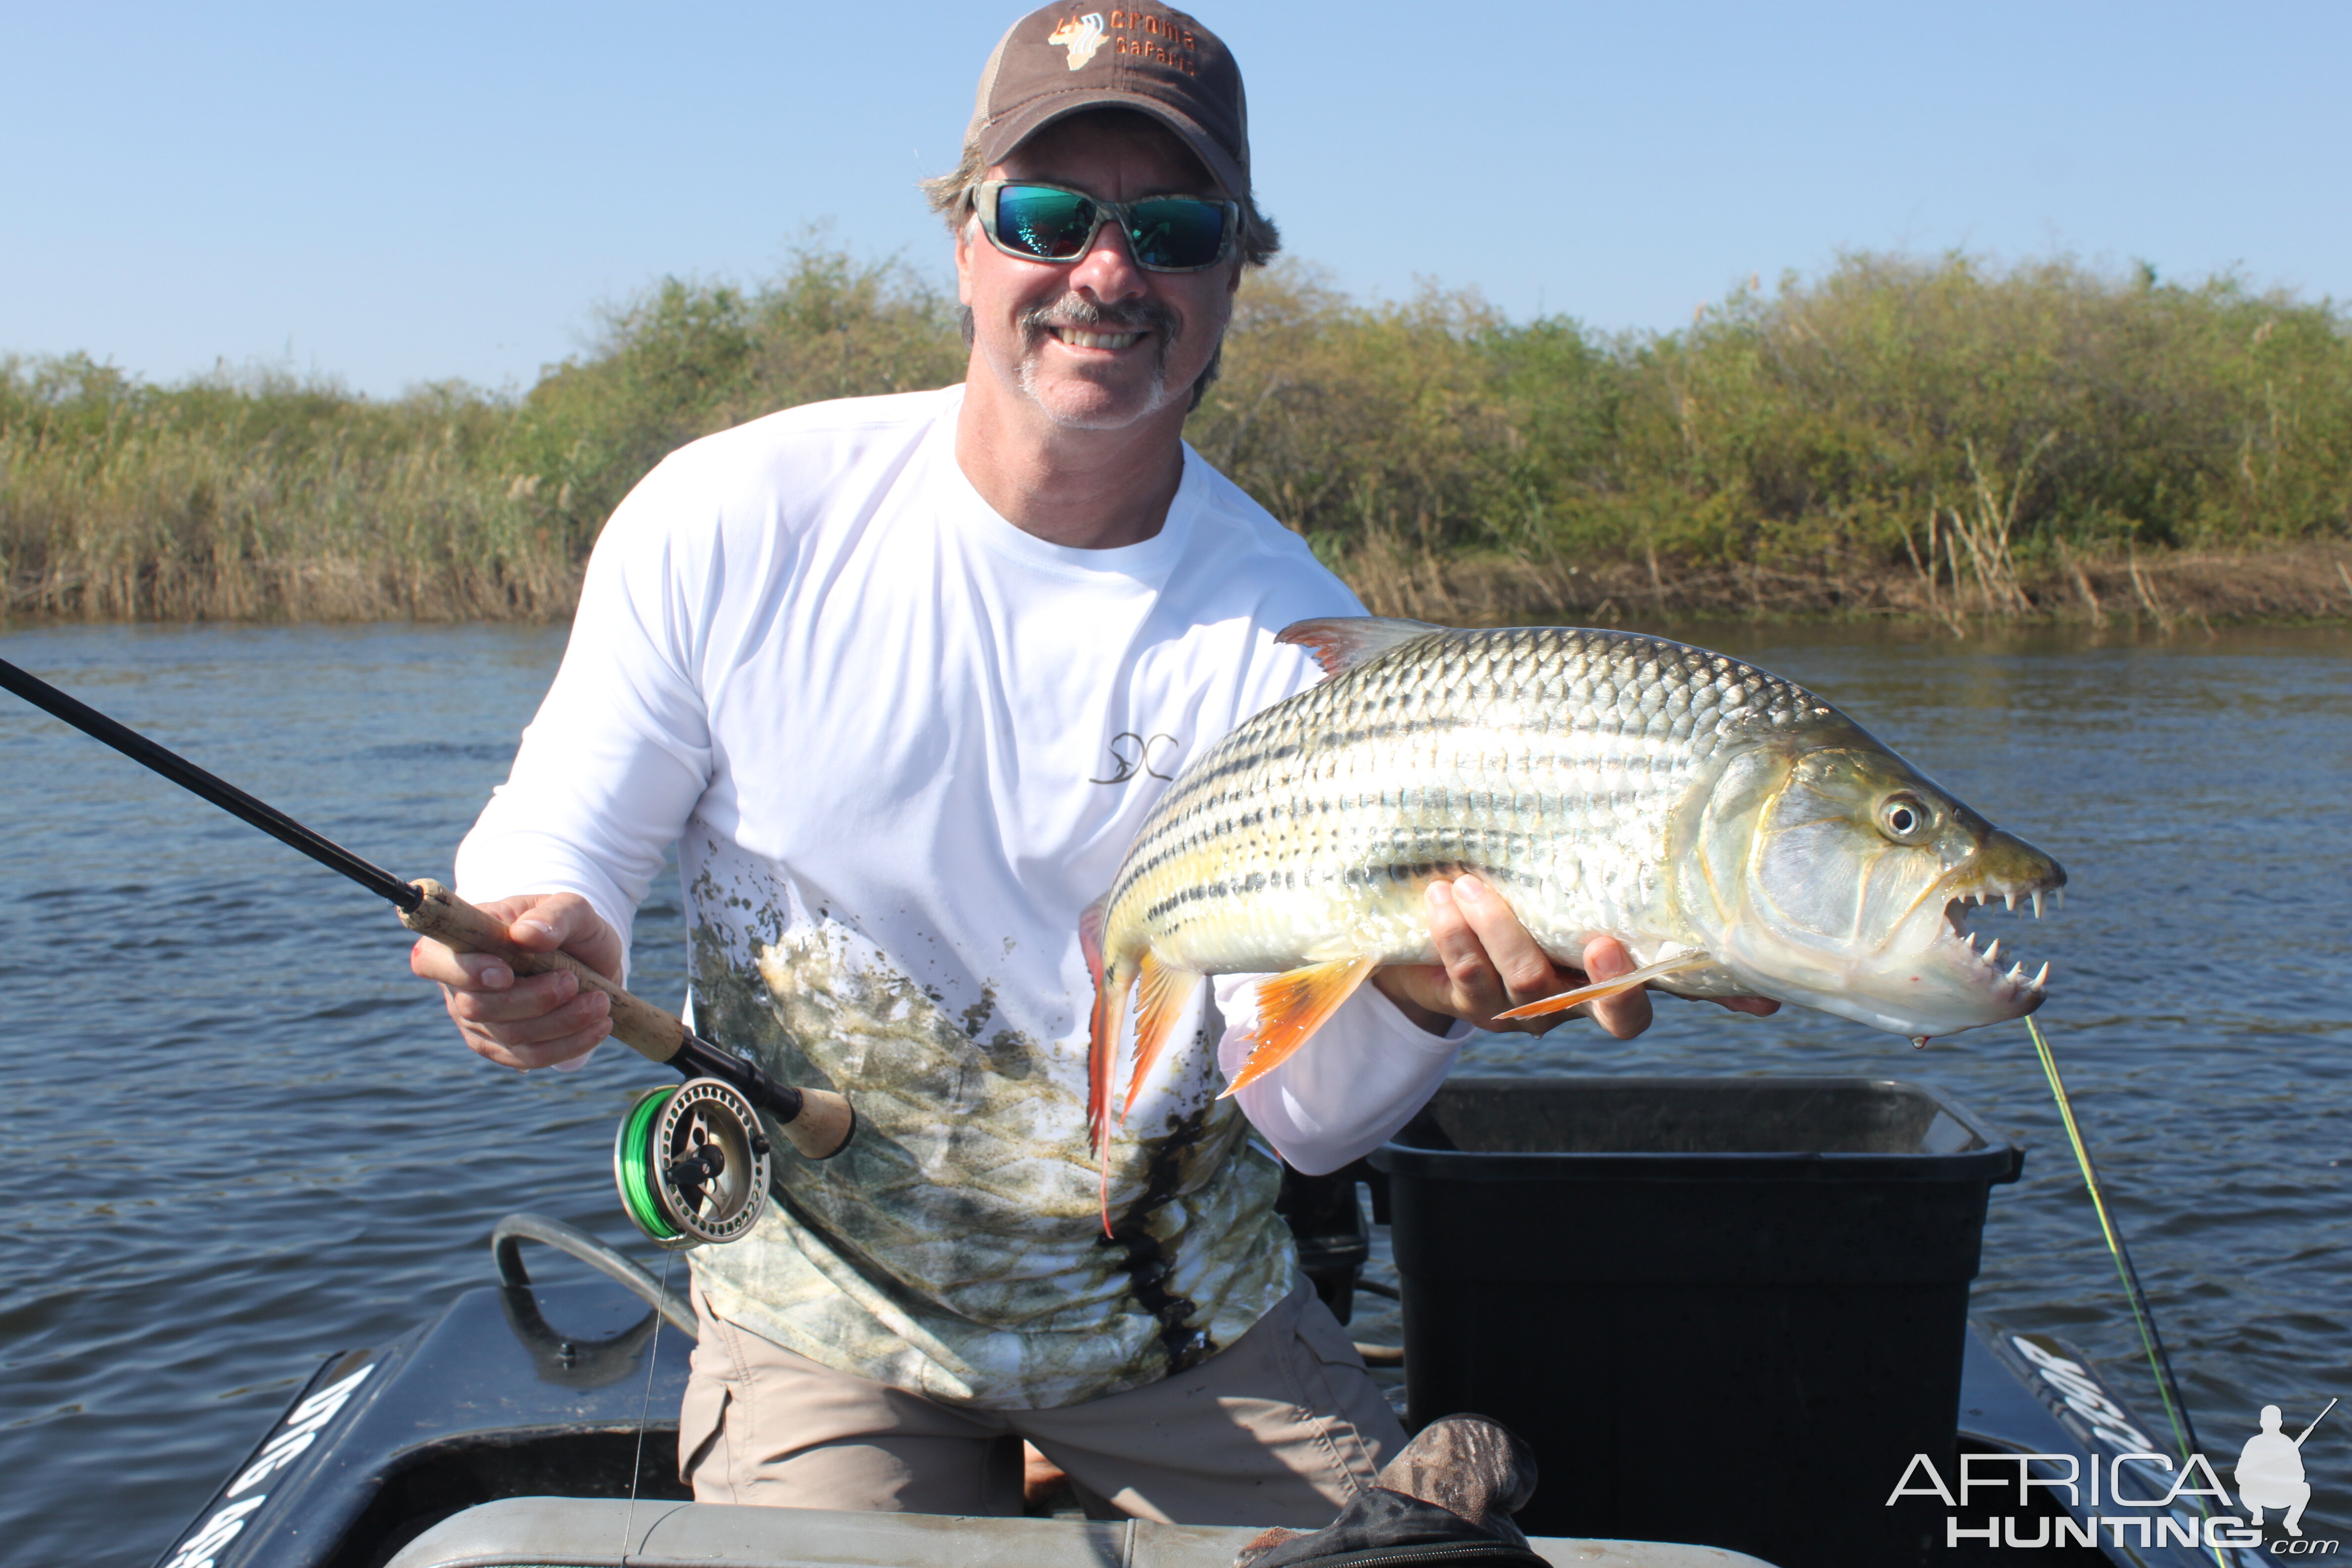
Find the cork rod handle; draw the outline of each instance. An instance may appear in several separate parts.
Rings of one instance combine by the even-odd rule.
[[[671,1063],[691,1038],[682,1020],[624,989],[566,952],[530,952],[509,942],[503,923],[456,896],[446,886],[428,879],[412,884],[424,897],[415,910],[401,913],[402,923],[412,931],[458,950],[494,954],[520,974],[569,970],[583,986],[604,993],[611,1004],[612,1036],[654,1062]],[[799,1114],[782,1121],[784,1133],[801,1153],[812,1159],[827,1158],[847,1144],[856,1122],[849,1100],[835,1091],[801,1088]]]

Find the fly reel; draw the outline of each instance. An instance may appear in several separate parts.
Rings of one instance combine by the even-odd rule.
[[[726,1243],[747,1234],[763,1213],[769,1193],[771,1145],[750,1102],[739,1090],[719,1079],[706,1077],[646,1091],[638,1098],[618,1129],[614,1147],[614,1176],[625,1211],[646,1236],[664,1249],[683,1250],[706,1243]]]

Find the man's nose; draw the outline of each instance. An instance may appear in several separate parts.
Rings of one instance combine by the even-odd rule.
[[[1100,225],[1086,255],[1074,264],[1070,285],[1074,290],[1083,290],[1101,303],[1139,297],[1146,291],[1147,284],[1141,268],[1136,264],[1129,241],[1120,225],[1114,221]]]

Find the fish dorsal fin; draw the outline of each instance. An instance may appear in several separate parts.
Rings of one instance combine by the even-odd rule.
[[[1221,1098],[1229,1097],[1288,1059],[1370,974],[1379,960],[1367,953],[1309,965],[1267,978],[1258,984],[1255,994],[1258,1015],[1251,1054]]]
[[[1417,637],[1447,628],[1410,619],[1366,616],[1310,619],[1290,624],[1276,637],[1277,643],[1307,647],[1322,668],[1326,679],[1333,679]]]

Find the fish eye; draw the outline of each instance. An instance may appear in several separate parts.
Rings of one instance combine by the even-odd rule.
[[[1887,836],[1900,842],[1912,842],[1922,837],[1932,823],[1932,815],[1925,805],[1915,796],[1904,793],[1888,796],[1879,806],[1879,823]]]

